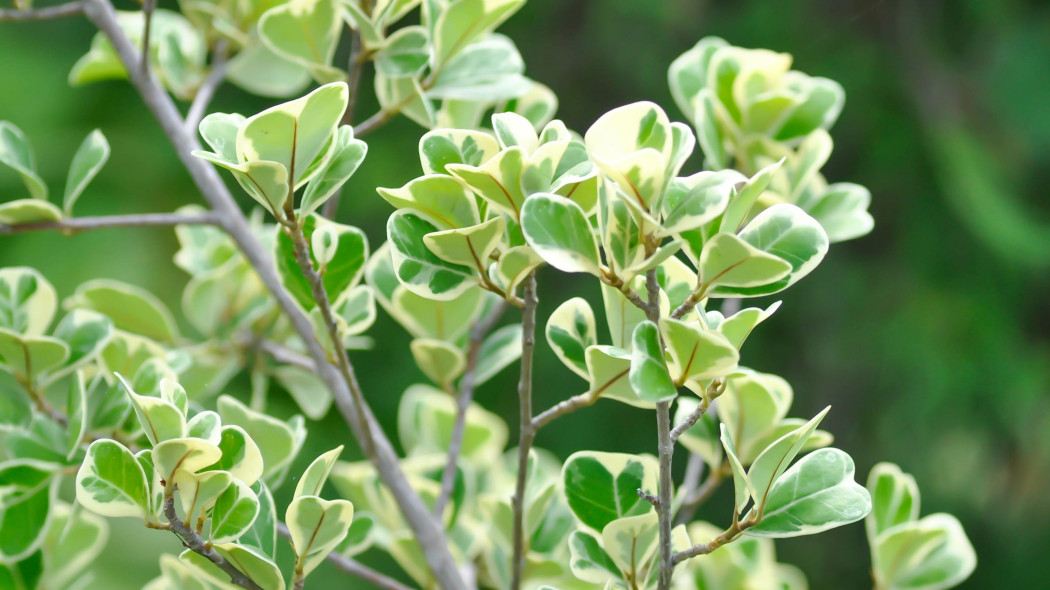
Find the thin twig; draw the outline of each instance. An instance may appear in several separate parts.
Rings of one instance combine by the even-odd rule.
[[[722,546],[737,539],[745,531],[759,522],[755,520],[749,520],[742,522],[735,522],[726,530],[707,543],[698,544],[673,555],[673,564],[676,565],[682,561],[696,556],[708,554]]]
[[[278,343],[268,340],[259,340],[254,344],[259,350],[268,354],[279,363],[295,366],[312,372],[315,368],[314,362],[308,357],[294,351]]]
[[[555,405],[533,418],[532,425],[533,430],[536,431],[555,419],[584,407],[592,405],[600,398],[601,390],[597,390],[594,393],[590,391],[574,396]],[[620,378],[628,372],[626,370],[620,374]]]
[[[701,419],[708,408],[706,401],[702,401],[683,421],[678,424],[671,430],[670,435],[671,445],[675,444],[680,436],[686,431],[690,429],[695,423]]]
[[[703,300],[706,295],[707,289],[706,285],[698,283],[687,299],[677,308],[671,314],[671,319],[680,319],[691,311]]]
[[[333,551],[327,555],[326,560],[342,571],[359,578],[385,590],[412,590],[411,588],[368,567],[355,560]],[[277,523],[277,532],[286,539],[291,539],[290,531],[284,523]]]
[[[192,150],[200,149],[200,142],[187,129],[172,99],[153,77],[141,74],[136,67],[138,53],[119,26],[114,9],[108,0],[85,0],[84,14],[108,37],[142,99],[160,124],[180,159],[208,203],[221,219],[221,225],[241,250],[289,320],[291,326],[302,340],[319,376],[331,391],[337,407],[350,426],[356,439],[361,442],[366,433],[354,428],[360,418],[369,423],[374,453],[369,458],[396,501],[408,525],[412,529],[437,582],[446,590],[465,590],[465,585],[449,549],[444,532],[411,485],[401,467],[397,453],[367,406],[359,408],[354,401],[354,391],[361,392],[357,381],[346,382],[335,367],[329,363],[322,347],[315,337],[313,325],[298,304],[283,286],[270,254],[260,243],[217,172],[211,165],[191,155]]]
[[[640,488],[636,490],[637,495],[642,499],[646,501],[655,507],[658,507],[660,503],[658,496],[654,496]]]
[[[518,468],[515,493],[512,499],[513,519],[513,546],[511,590],[519,590],[524,570],[526,553],[524,527],[525,493],[528,459],[535,433],[532,414],[532,375],[535,338],[537,297],[537,287],[535,271],[531,271],[523,283],[522,342],[521,369],[518,389],[520,425],[518,455]]]
[[[312,296],[319,309],[336,357],[336,363],[346,383],[356,382],[356,375],[347,355],[323,280],[314,267],[307,242],[300,223],[296,220],[290,219],[285,227],[285,232],[292,241],[296,261],[311,287]],[[359,389],[351,388],[352,400],[357,407],[357,428],[364,433],[361,442],[364,453],[369,456],[373,455],[375,450],[371,448],[373,438],[370,431],[371,426],[363,417],[364,400]]]
[[[728,466],[725,464],[718,469],[711,470],[706,480],[697,488],[686,497],[681,507],[675,520],[676,524],[683,524],[689,522],[692,518],[697,508],[709,499],[725,479],[725,471]]]
[[[446,464],[442,475],[440,493],[434,505],[433,513],[440,519],[453,492],[457,464],[461,451],[465,429],[466,415],[473,398],[477,366],[482,342],[506,311],[508,304],[504,301],[499,303],[485,319],[475,324],[471,331],[465,372],[461,380],[457,401],[457,412],[450,440]]]
[[[140,67],[143,75],[149,75],[149,56],[150,52],[149,47],[150,43],[152,19],[153,13],[156,6],[157,0],[142,0],[142,11],[144,19],[144,25],[140,50],[141,56]]]
[[[59,221],[45,222],[36,222],[12,225],[0,223],[0,234],[10,234],[49,231],[57,231],[70,235],[84,231],[107,228],[128,227],[150,227],[180,225],[221,225],[221,218],[215,212],[203,212],[201,213],[167,213],[137,214],[72,218]]]
[[[230,576],[231,583],[250,590],[263,590],[262,588],[234,566],[221,555],[194,530],[186,526],[178,516],[175,508],[174,497],[170,494],[164,499],[163,510],[172,531],[179,537],[185,547],[202,556],[210,561],[224,572]]]
[[[347,105],[342,120],[343,125],[352,125],[355,113],[357,100],[361,77],[361,72],[364,66],[364,62],[361,58],[362,54],[362,43],[360,33],[355,31],[352,36],[350,56],[348,62],[348,72],[347,83],[349,92]],[[330,198],[323,205],[321,213],[324,217],[334,220],[344,187],[340,186]]]
[[[361,123],[354,127],[354,135],[357,139],[363,137],[381,127],[391,120],[401,110],[392,108],[390,109],[382,109]]]
[[[73,2],[42,8],[29,10],[9,9],[0,9],[0,22],[20,22],[54,20],[83,14],[84,10],[84,2],[78,0]]]
[[[648,303],[639,296],[630,285],[624,282],[620,277],[603,272],[599,277],[602,282],[620,291],[628,301],[644,312],[649,309]]]
[[[208,107],[217,90],[225,79],[227,68],[228,43],[224,38],[217,42],[213,52],[213,58],[211,70],[197,91],[185,118],[185,125],[190,133],[196,133],[200,122],[203,118]]]

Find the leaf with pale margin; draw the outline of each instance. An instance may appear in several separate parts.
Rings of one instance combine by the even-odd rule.
[[[828,448],[816,451],[800,460],[781,475],[773,485],[767,497],[760,522],[745,532],[750,535],[781,538],[815,534],[860,520],[871,511],[871,497],[866,489],[854,481],[854,463],[846,453],[837,449]]]
[[[219,496],[215,500],[211,515],[211,534],[210,543],[217,544],[236,541],[250,529],[261,513],[261,504],[259,499],[256,495],[244,482],[235,479],[229,487]]]
[[[90,445],[76,478],[76,495],[78,503],[96,514],[112,517],[138,517],[143,518],[149,513],[147,493],[148,489],[147,478],[141,466],[132,453],[116,441],[101,438]]]
[[[159,298],[142,288],[115,280],[105,279],[96,279],[81,284],[73,295],[65,300],[64,305],[68,308],[88,309],[104,314],[113,320],[114,326],[118,329],[140,335],[162,343],[172,343],[179,338],[176,322],[171,312]]]
[[[387,230],[394,270],[400,283],[417,295],[430,299],[452,300],[478,283],[474,271],[468,267],[450,263],[438,257],[425,246],[422,237],[439,229],[429,221],[411,210],[399,210],[390,217],[387,224]]]
[[[755,500],[756,506],[761,512],[768,498],[771,487],[781,476],[805,444],[829,410],[828,406],[807,423],[776,440],[762,451],[750,466],[747,476],[749,492]]]
[[[68,174],[63,201],[63,210],[66,216],[71,216],[74,204],[88,185],[106,163],[110,155],[110,147],[104,135],[97,128],[87,136],[73,157]]]
[[[19,174],[33,199],[47,200],[48,190],[46,185],[36,171],[35,159],[32,148],[24,134],[18,127],[7,121],[0,121],[0,163],[9,167]]]
[[[866,520],[866,530],[870,545],[884,531],[897,525],[917,520],[920,512],[920,492],[913,476],[902,471],[900,467],[892,463],[883,462],[875,465],[870,472],[866,486],[872,498],[873,508]]]
[[[55,291],[51,284],[35,269],[27,267],[10,267],[0,269],[0,328],[5,328],[24,336],[39,336],[45,332],[53,319],[57,304]]]
[[[632,353],[629,377],[630,383],[641,399],[658,403],[672,401],[677,395],[677,390],[672,382],[666,365],[664,352],[659,331],[655,323],[647,320],[635,326],[632,337]]]
[[[297,557],[296,569],[303,572],[304,577],[324,560],[327,556],[346,536],[353,518],[354,507],[349,501],[340,499],[328,501],[312,495],[296,496],[286,511],[285,519],[291,535],[292,545]]]
[[[437,17],[434,23],[433,36],[434,51],[431,66],[436,71],[440,71],[451,58],[464,50],[476,39],[493,30],[520,8],[526,0],[461,0],[446,7]]]
[[[597,276],[601,273],[597,242],[592,229],[582,208],[574,202],[558,195],[539,193],[528,197],[522,208],[522,231],[531,247],[548,263],[564,272],[585,272]]]
[[[367,155],[367,144],[353,137],[353,128],[347,124],[337,130],[333,143],[331,155],[324,165],[308,183],[300,203],[300,217],[305,217],[321,206],[339,190],[357,170]]]
[[[943,590],[954,587],[966,580],[976,568],[977,557],[973,546],[957,518],[949,514],[937,513],[887,529],[876,539],[872,549],[874,578],[877,586],[891,590]]]
[[[565,366],[585,379],[589,378],[585,350],[590,346],[597,344],[596,324],[593,310],[584,298],[574,297],[561,304],[551,315],[546,325],[545,333],[548,344]]]
[[[652,508],[648,502],[637,495],[638,488],[653,493],[657,490],[658,465],[655,458],[647,455],[636,455],[590,451],[582,451],[573,454],[566,461],[562,469],[562,478],[565,496],[569,506],[580,522],[596,531],[601,531],[607,524],[622,517],[643,514]]]

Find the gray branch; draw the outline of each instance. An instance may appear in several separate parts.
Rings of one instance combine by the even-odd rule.
[[[206,543],[198,533],[185,525],[179,517],[175,508],[173,496],[169,496],[164,499],[163,510],[171,529],[181,540],[185,547],[206,558],[224,572],[230,576],[231,583],[250,590],[263,590],[262,588],[215,551],[210,544]]]
[[[37,9],[26,10],[10,9],[0,9],[0,22],[10,21],[13,22],[19,22],[53,20],[84,14],[84,2],[80,1],[75,1],[64,4]]]
[[[67,234],[72,234],[95,229],[126,227],[149,227],[183,225],[222,225],[219,216],[213,212],[179,214],[177,213],[136,214],[122,215],[72,218],[59,221],[26,223],[11,225],[0,223],[0,234],[10,234],[49,231],[57,231]]]
[[[311,322],[283,286],[270,256],[254,236],[246,218],[237,206],[215,169],[204,161],[192,156],[190,151],[200,148],[200,143],[187,129],[172,100],[150,72],[142,72],[137,66],[139,55],[118,25],[114,9],[108,0],[85,0],[85,15],[109,38],[126,69],[131,81],[173,145],[178,156],[206,200],[221,220],[220,225],[236,243],[288,318],[292,327],[303,341],[320,377],[332,392],[337,408],[351,426],[362,447],[371,445],[373,453],[369,458],[396,500],[405,519],[412,530],[437,581],[447,590],[466,590],[447,544],[443,530],[429,512],[401,469],[397,455],[367,406],[358,411],[353,401],[353,391],[360,392],[358,382],[345,382],[338,370],[328,362],[324,351],[316,339]],[[354,427],[361,420],[369,423],[374,439],[368,444],[362,440],[363,433]]]
[[[519,400],[519,429],[518,468],[515,492],[512,499],[513,519],[513,546],[511,590],[519,590],[524,570],[526,553],[524,525],[525,494],[528,457],[535,435],[532,412],[533,356],[535,342],[536,308],[538,303],[535,271],[531,271],[523,283],[522,338],[522,352],[520,366],[521,370],[518,388]]]
[[[200,121],[204,118],[207,109],[216,92],[221,85],[225,78],[227,69],[227,62],[228,44],[226,40],[220,40],[216,44],[213,54],[212,68],[208,75],[197,91],[185,118],[185,126],[190,134],[196,133]]]
[[[508,305],[504,300],[483,320],[474,325],[471,331],[465,372],[461,380],[457,401],[457,412],[450,440],[446,463],[442,476],[440,493],[435,503],[433,511],[436,518],[440,519],[453,491],[455,480],[456,468],[461,451],[465,429],[466,415],[474,395],[476,373],[480,350],[484,338],[488,335],[507,309]]]

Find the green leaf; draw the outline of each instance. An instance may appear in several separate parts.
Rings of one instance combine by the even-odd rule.
[[[311,419],[318,420],[324,417],[331,407],[333,400],[331,392],[321,378],[316,373],[294,366],[287,365],[277,367],[272,370],[272,377],[290,394],[304,414]]]
[[[436,71],[440,71],[451,58],[464,50],[475,40],[496,28],[524,4],[524,0],[459,0],[446,8],[438,15],[434,24],[433,35],[434,51],[431,66]]]
[[[806,87],[804,101],[795,108],[776,134],[775,139],[779,141],[786,141],[807,135],[819,128],[826,129],[830,127],[839,116],[845,100],[845,92],[837,82],[825,78],[805,77]]]
[[[347,106],[348,88],[344,82],[336,82],[322,86],[302,98],[273,107],[246,119],[239,129],[236,139],[238,156],[242,163],[259,160],[277,163],[284,167],[292,181],[293,187],[297,189],[307,182],[319,169],[312,163],[330,148],[332,138]]]
[[[25,459],[16,459],[0,464],[0,563],[18,562],[34,553],[44,541],[44,536],[52,518],[51,505],[55,502],[57,492],[56,479],[52,478],[53,468],[45,463],[38,463]]]
[[[524,156],[534,153],[539,146],[539,138],[535,126],[526,118],[518,114],[510,112],[492,114],[491,122],[494,132],[501,147],[505,150],[515,147],[520,147]]]
[[[25,224],[56,222],[62,220],[62,212],[56,207],[48,202],[35,199],[20,199],[0,204],[0,223],[13,226]]]
[[[470,45],[449,60],[439,73],[434,83],[427,91],[427,95],[432,98],[490,102],[510,99],[522,95],[530,89],[532,83],[523,75],[525,64],[513,41],[502,35],[492,34],[486,38]]]
[[[0,164],[6,165],[18,173],[33,199],[47,200],[48,188],[36,171],[35,158],[29,141],[18,127],[7,121],[0,121]]]
[[[322,205],[342,187],[356,171],[367,155],[367,143],[354,138],[352,126],[342,125],[336,132],[330,157],[308,184],[300,204],[299,217],[306,217]]]
[[[750,371],[746,371],[729,379],[726,390],[719,399],[719,418],[729,429],[738,450],[741,461],[745,464],[750,464],[765,447],[764,443],[769,444],[787,432],[784,432],[770,440],[764,440],[784,419],[793,401],[793,392],[789,384],[778,376]]]
[[[728,45],[722,38],[710,36],[702,39],[692,48],[674,60],[669,68],[668,76],[671,93],[677,105],[689,120],[695,120],[697,115],[694,108],[695,97],[708,85],[708,66],[714,53],[720,48]],[[715,166],[716,169],[724,166]]]
[[[927,516],[917,521],[905,523],[886,530],[876,539],[872,549],[874,578],[877,587],[895,590],[942,590],[956,586],[966,580],[975,569],[977,558],[973,547],[957,518],[949,514],[939,513]]]
[[[641,399],[630,383],[629,374],[631,363],[631,352],[617,347],[601,345],[587,347],[585,354],[588,369],[589,387],[588,391],[593,395],[598,395],[604,398],[613,399],[632,406],[647,409],[651,409],[656,406],[653,402]]]
[[[515,246],[502,252],[496,267],[496,276],[499,282],[508,294],[515,293],[520,285],[529,274],[544,263],[543,259],[530,246]]]
[[[448,164],[464,164],[471,167],[479,167],[498,153],[500,149],[499,144],[490,134],[480,131],[453,129],[435,129],[424,134],[419,143],[420,160],[425,174],[452,174],[445,169]]]
[[[918,520],[920,505],[920,495],[917,484],[913,476],[902,471],[896,464],[883,462],[875,465],[869,474],[867,482],[867,489],[871,496],[873,507],[866,520],[866,529],[869,542],[873,547],[876,538],[885,531],[897,525]]]
[[[494,331],[485,338],[479,349],[474,381],[475,387],[482,385],[505,368],[509,366],[521,356],[522,348],[522,328],[520,324],[512,324],[500,328]]]
[[[506,219],[502,217],[494,217],[482,223],[469,227],[434,232],[423,236],[424,243],[430,251],[447,262],[475,268],[481,273],[486,273],[490,262],[489,256],[500,244],[500,240],[506,230]]]
[[[23,336],[6,329],[0,328],[0,365],[13,372],[17,379],[30,383],[39,375],[64,364],[69,357],[70,351],[68,346],[63,342],[55,338],[40,336],[35,337]]]
[[[423,236],[439,230],[434,224],[411,210],[399,210],[390,217],[387,224],[388,239],[391,245],[391,257],[397,278],[407,289],[423,297],[447,301],[454,298],[477,284],[474,271],[468,267],[450,263],[438,257],[424,245]]]
[[[223,471],[206,471],[199,474],[195,474],[184,471],[176,471],[174,478],[174,483],[178,490],[185,522],[193,522],[199,512],[203,519],[207,510],[215,503],[216,499],[228,489],[234,480],[230,473]]]
[[[378,188],[377,192],[395,208],[413,210],[426,215],[429,220],[441,229],[451,229],[471,227],[481,222],[476,200],[467,188],[455,179],[444,175],[427,175],[413,180],[398,189]]]
[[[814,534],[860,520],[871,511],[872,501],[869,493],[854,480],[854,463],[847,454],[837,449],[821,449],[805,457],[792,466],[776,480],[767,497],[760,523],[747,530],[747,534],[780,538]]]
[[[263,42],[275,53],[287,59],[305,66],[329,66],[334,55],[340,36],[342,25],[336,0],[292,0],[287,3],[277,5],[266,11],[258,21],[258,31]]]
[[[672,401],[677,395],[677,390],[669,375],[664,357],[659,330],[654,322],[647,321],[637,324],[633,332],[631,366],[629,373],[630,383],[641,399],[657,403]]]
[[[311,78],[309,70],[301,64],[291,61],[273,52],[261,39],[256,26],[249,31],[247,45],[229,60],[227,70],[227,80],[248,92],[262,96],[278,98],[291,96],[302,92],[308,84]]]
[[[297,454],[306,434],[300,421],[283,422],[263,413],[252,410],[234,398],[223,394],[217,401],[217,409],[223,423],[237,425],[243,428],[257,445],[263,458],[264,468],[264,477],[269,478],[288,466]]]
[[[421,73],[429,61],[430,53],[429,42],[426,29],[420,26],[408,26],[398,30],[388,37],[383,46],[375,55],[375,64],[377,71],[390,78],[407,77],[414,77]]]
[[[436,115],[432,101],[425,94],[419,80],[415,77],[404,77],[390,78],[377,71],[374,84],[377,99],[383,110],[399,112],[407,116],[418,124],[428,129],[434,127],[436,122]]]
[[[723,111],[716,103],[716,99],[711,89],[704,89],[694,98],[692,110],[696,112],[695,123],[697,137],[705,156],[705,167],[712,169],[722,169],[729,165],[729,156],[726,151],[723,134],[720,128],[720,119]]]
[[[816,219],[828,234],[829,242],[834,243],[845,241],[866,235],[873,229],[874,221],[868,210],[871,198],[870,190],[862,186],[850,183],[836,183],[828,186],[822,195],[811,205],[806,208],[808,213]]]
[[[104,314],[112,319],[114,326],[118,329],[141,335],[159,342],[173,343],[179,336],[174,317],[168,308],[153,294],[141,288],[115,280],[105,279],[97,279],[81,284],[73,295],[64,302],[65,307],[88,309]]]
[[[301,219],[303,235],[307,243],[311,244],[310,255],[314,267],[320,276],[330,301],[336,301],[341,294],[360,280],[369,251],[367,238],[361,230],[355,227],[331,222],[316,213]],[[307,310],[315,308],[317,304],[313,299],[312,287],[306,278],[296,259],[295,246],[291,238],[282,230],[278,229],[274,243],[277,268],[283,283],[300,304]]]
[[[442,389],[450,392],[453,388],[453,382],[462,374],[466,367],[466,357],[458,347],[439,340],[425,339],[414,339],[410,346],[413,357],[417,365],[423,373]]]
[[[725,376],[735,371],[739,360],[737,349],[720,333],[705,329],[699,325],[663,317],[660,323],[671,360],[672,372],[674,383],[681,384],[688,380],[705,380]]]
[[[541,128],[548,124],[554,116],[558,107],[558,99],[554,92],[547,86],[536,81],[530,80],[531,85],[528,91],[524,94],[515,98],[507,104],[506,110],[517,114],[527,119],[537,129]]]
[[[257,549],[234,543],[224,543],[213,546],[219,554],[258,585],[269,590],[285,590],[286,586],[282,573],[272,558],[261,554]],[[229,583],[229,575],[224,572],[207,559],[188,549],[180,555],[180,559],[189,562],[206,574],[218,585]]]
[[[236,541],[250,529],[261,513],[260,500],[252,490],[241,480],[234,480],[230,486],[216,499],[212,510],[210,543],[219,544]]]
[[[57,304],[55,291],[51,284],[36,270],[28,267],[10,267],[0,269],[0,327],[27,336],[38,336],[43,334],[51,324]]]
[[[596,584],[606,584],[612,580],[619,580],[622,576],[619,567],[602,547],[600,540],[591,533],[584,531],[575,531],[569,536],[570,566],[573,576],[585,582]]]
[[[51,380],[68,373],[78,367],[97,358],[113,337],[113,322],[107,316],[88,310],[74,309],[61,320],[55,330],[54,336],[65,343],[69,349],[70,354],[62,370],[52,375]]]
[[[109,159],[110,153],[110,147],[104,135],[97,129],[90,133],[75,153],[69,169],[63,200],[63,211],[67,216],[71,216],[74,204],[87,186]]]
[[[727,233],[737,233],[741,224],[748,216],[754,207],[756,202],[769,185],[775,175],[781,168],[786,160],[782,159],[761,169],[753,176],[737,191],[726,208],[718,227],[720,231]]]
[[[90,567],[106,546],[109,530],[107,522],[103,519],[90,512],[73,507],[61,502],[56,502],[51,507],[54,517],[46,535],[45,580],[46,587],[59,588],[72,588],[74,583],[86,569]]]
[[[306,575],[322,562],[333,549],[345,538],[353,518],[354,507],[348,500],[337,500],[327,501],[312,495],[296,496],[288,507],[285,517],[291,536],[293,550],[297,556],[296,569]]]
[[[89,428],[90,417],[88,415],[89,410],[83,372],[79,371],[71,377],[69,392],[67,396],[67,423],[66,427],[67,437],[67,449],[66,460],[72,459],[80,448],[80,444]]]
[[[551,265],[565,272],[585,272],[598,276],[600,272],[600,265],[597,243],[592,229],[581,207],[574,202],[558,195],[540,193],[533,195],[525,201],[522,211],[522,231],[528,242],[539,255]]]
[[[263,481],[258,481],[251,489],[258,501],[258,514],[250,528],[242,533],[238,539],[238,543],[258,550],[264,556],[272,558],[276,555],[277,530],[276,525],[277,521],[274,502],[271,492]],[[232,510],[228,513],[231,517],[230,522],[237,522],[235,516],[242,513],[237,510]],[[239,504],[235,502],[231,506],[236,509]]]
[[[89,510],[102,516],[115,517],[137,517],[144,518],[150,513],[147,494],[148,488],[146,475],[139,463],[129,450],[114,440],[100,439],[95,441],[89,446],[84,460],[76,477],[76,494],[77,502]]]
[[[590,346],[597,344],[596,325],[593,311],[587,301],[579,297],[574,297],[561,304],[551,315],[547,322],[545,332],[548,344],[565,366],[585,379],[589,376],[586,357],[586,349]]]
[[[828,249],[829,242],[826,234],[818,222],[796,206],[788,204],[777,204],[759,213],[739,234],[739,238],[755,249],[776,257],[790,264],[790,272],[778,280],[759,286],[729,285],[724,283],[712,291],[712,295],[724,297],[729,296],[746,297],[772,294],[790,286],[813,270],[822,260]]]
[[[732,471],[734,487],[734,509],[736,515],[741,515],[751,496],[750,485],[747,475],[740,460],[737,455],[733,440],[729,431],[724,423],[720,425],[720,439],[728,461]]]
[[[325,482],[343,449],[341,445],[315,458],[298,482],[296,488],[294,496],[296,498],[306,495],[319,496]]]
[[[398,434],[402,445],[410,456],[436,457],[448,450],[457,412],[455,400],[445,392],[426,385],[413,385],[404,392],[398,410]],[[468,406],[461,455],[481,464],[497,461],[505,446],[508,436],[506,425],[500,417],[485,410],[475,403]],[[439,468],[444,468],[444,462],[438,462]]]
[[[171,439],[178,439],[186,436],[186,425],[184,413],[170,401],[155,397],[137,394],[123,376],[118,373],[118,378],[128,394],[137,417],[150,443],[155,446],[159,443]]]
[[[760,308],[746,308],[719,322],[717,329],[735,348],[739,349],[755,327],[770,317],[780,306],[781,302],[777,301],[764,310]]]
[[[178,471],[184,471],[192,474],[205,469],[221,458],[222,452],[219,447],[205,440],[192,438],[177,438],[163,441],[154,446],[152,456],[157,471],[164,482],[173,482]]]
[[[526,152],[522,147],[514,146],[503,150],[480,165],[475,166],[464,164],[447,164],[445,168],[447,172],[462,181],[476,194],[498,210],[510,215],[514,220],[519,220],[525,196],[522,192],[520,178],[526,159]]]
[[[602,530],[609,523],[622,517],[643,514],[652,508],[648,502],[637,495],[638,488],[651,493],[656,492],[658,466],[655,458],[647,455],[635,455],[589,451],[573,453],[566,461],[562,470],[565,497],[570,508],[581,523],[597,531]]]
[[[743,176],[733,170],[713,171],[700,172],[688,177],[674,179],[670,184],[668,192],[661,205],[664,219],[659,235],[667,235],[697,229],[718,217],[725,209],[736,184],[744,180]]]
[[[207,470],[221,470],[229,472],[233,477],[241,481],[247,486],[251,486],[262,476],[264,468],[263,458],[258,446],[242,427],[235,425],[224,425],[221,429],[220,439],[217,444],[222,456],[213,464],[209,466]]]
[[[758,287],[773,284],[789,276],[792,267],[789,262],[773,254],[765,252],[734,234],[718,233],[705,243],[699,259],[699,276],[702,284],[714,286],[718,285],[736,287]]]
[[[614,109],[600,117],[585,133],[585,143],[591,156],[598,165],[641,210],[652,212],[657,205],[668,181],[667,173],[668,163],[672,155],[672,128],[667,116],[659,106],[650,102],[639,102]]]
[[[805,444],[829,410],[828,406],[807,423],[793,431],[780,437],[759,454],[750,467],[747,475],[749,491],[754,499],[760,513],[768,500],[771,487],[781,476]]]

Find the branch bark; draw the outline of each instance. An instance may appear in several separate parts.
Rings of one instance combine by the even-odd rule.
[[[184,546],[209,560],[224,572],[230,576],[231,583],[250,590],[263,590],[262,588],[224,558],[207,543],[201,537],[197,532],[186,526],[178,516],[174,503],[174,497],[169,495],[164,499],[163,510],[172,531],[180,538]]]
[[[225,78],[227,69],[227,62],[228,44],[226,40],[220,40],[216,44],[213,54],[212,68],[208,75],[197,91],[185,118],[185,126],[191,134],[196,133],[200,123],[206,114],[206,110],[218,89],[221,85]]]
[[[364,433],[353,427],[360,420],[367,422],[374,437],[370,444],[374,452],[369,458],[396,500],[406,521],[415,534],[426,559],[437,581],[447,590],[465,590],[465,586],[447,544],[443,530],[433,518],[401,469],[397,455],[367,406],[358,409],[353,401],[354,391],[361,392],[356,381],[344,381],[338,370],[329,363],[323,349],[317,341],[310,321],[283,286],[270,256],[254,236],[246,218],[237,206],[215,169],[204,161],[192,156],[190,151],[201,148],[197,138],[188,131],[171,98],[149,72],[142,72],[136,66],[139,55],[117,23],[115,12],[109,0],[85,0],[85,15],[109,38],[126,69],[132,83],[163,129],[179,157],[208,203],[221,220],[219,225],[229,234],[255,269],[263,283],[273,295],[295,331],[303,341],[319,375],[332,392],[336,405],[353,430],[356,438],[361,442]]]
[[[440,493],[435,503],[433,511],[436,518],[440,519],[453,491],[455,480],[456,468],[461,451],[465,428],[466,415],[473,398],[477,365],[481,346],[485,337],[489,334],[509,306],[504,300],[484,320],[477,323],[471,330],[466,368],[460,383],[460,388],[457,398],[457,412],[450,440],[446,464],[442,474]]]
[[[9,9],[0,9],[0,22],[20,22],[53,20],[84,14],[84,1],[75,1],[67,3],[38,9],[27,10]]]
[[[672,475],[671,471],[674,443],[671,438],[670,402],[661,402],[656,405],[658,441],[658,453],[659,465],[657,501],[654,505],[658,518],[659,548],[659,561],[658,590],[669,590],[671,583],[674,567],[671,542],[672,518],[671,514],[672,506],[671,488],[672,484]],[[648,299],[647,306],[647,319],[655,323],[659,322],[659,294],[660,290],[655,269],[646,272],[646,282]]]
[[[202,213],[161,213],[71,218],[59,221],[47,222],[37,222],[11,225],[0,223],[0,235],[46,231],[58,231],[68,235],[90,230],[123,227],[149,227],[183,225],[222,225],[222,220],[215,212],[204,212]]]
[[[513,519],[513,546],[511,590],[519,590],[524,570],[526,551],[524,533],[524,511],[527,468],[529,454],[535,434],[532,413],[532,376],[536,321],[536,307],[538,303],[535,270],[528,275],[523,284],[522,343],[521,370],[518,389],[520,425],[518,455],[518,469],[515,492],[512,499]]]
[[[673,564],[676,565],[682,561],[696,556],[708,554],[722,546],[737,539],[744,531],[758,523],[758,521],[749,520],[742,522],[734,522],[727,530],[721,533],[709,542],[695,545],[683,551],[673,554]]]

